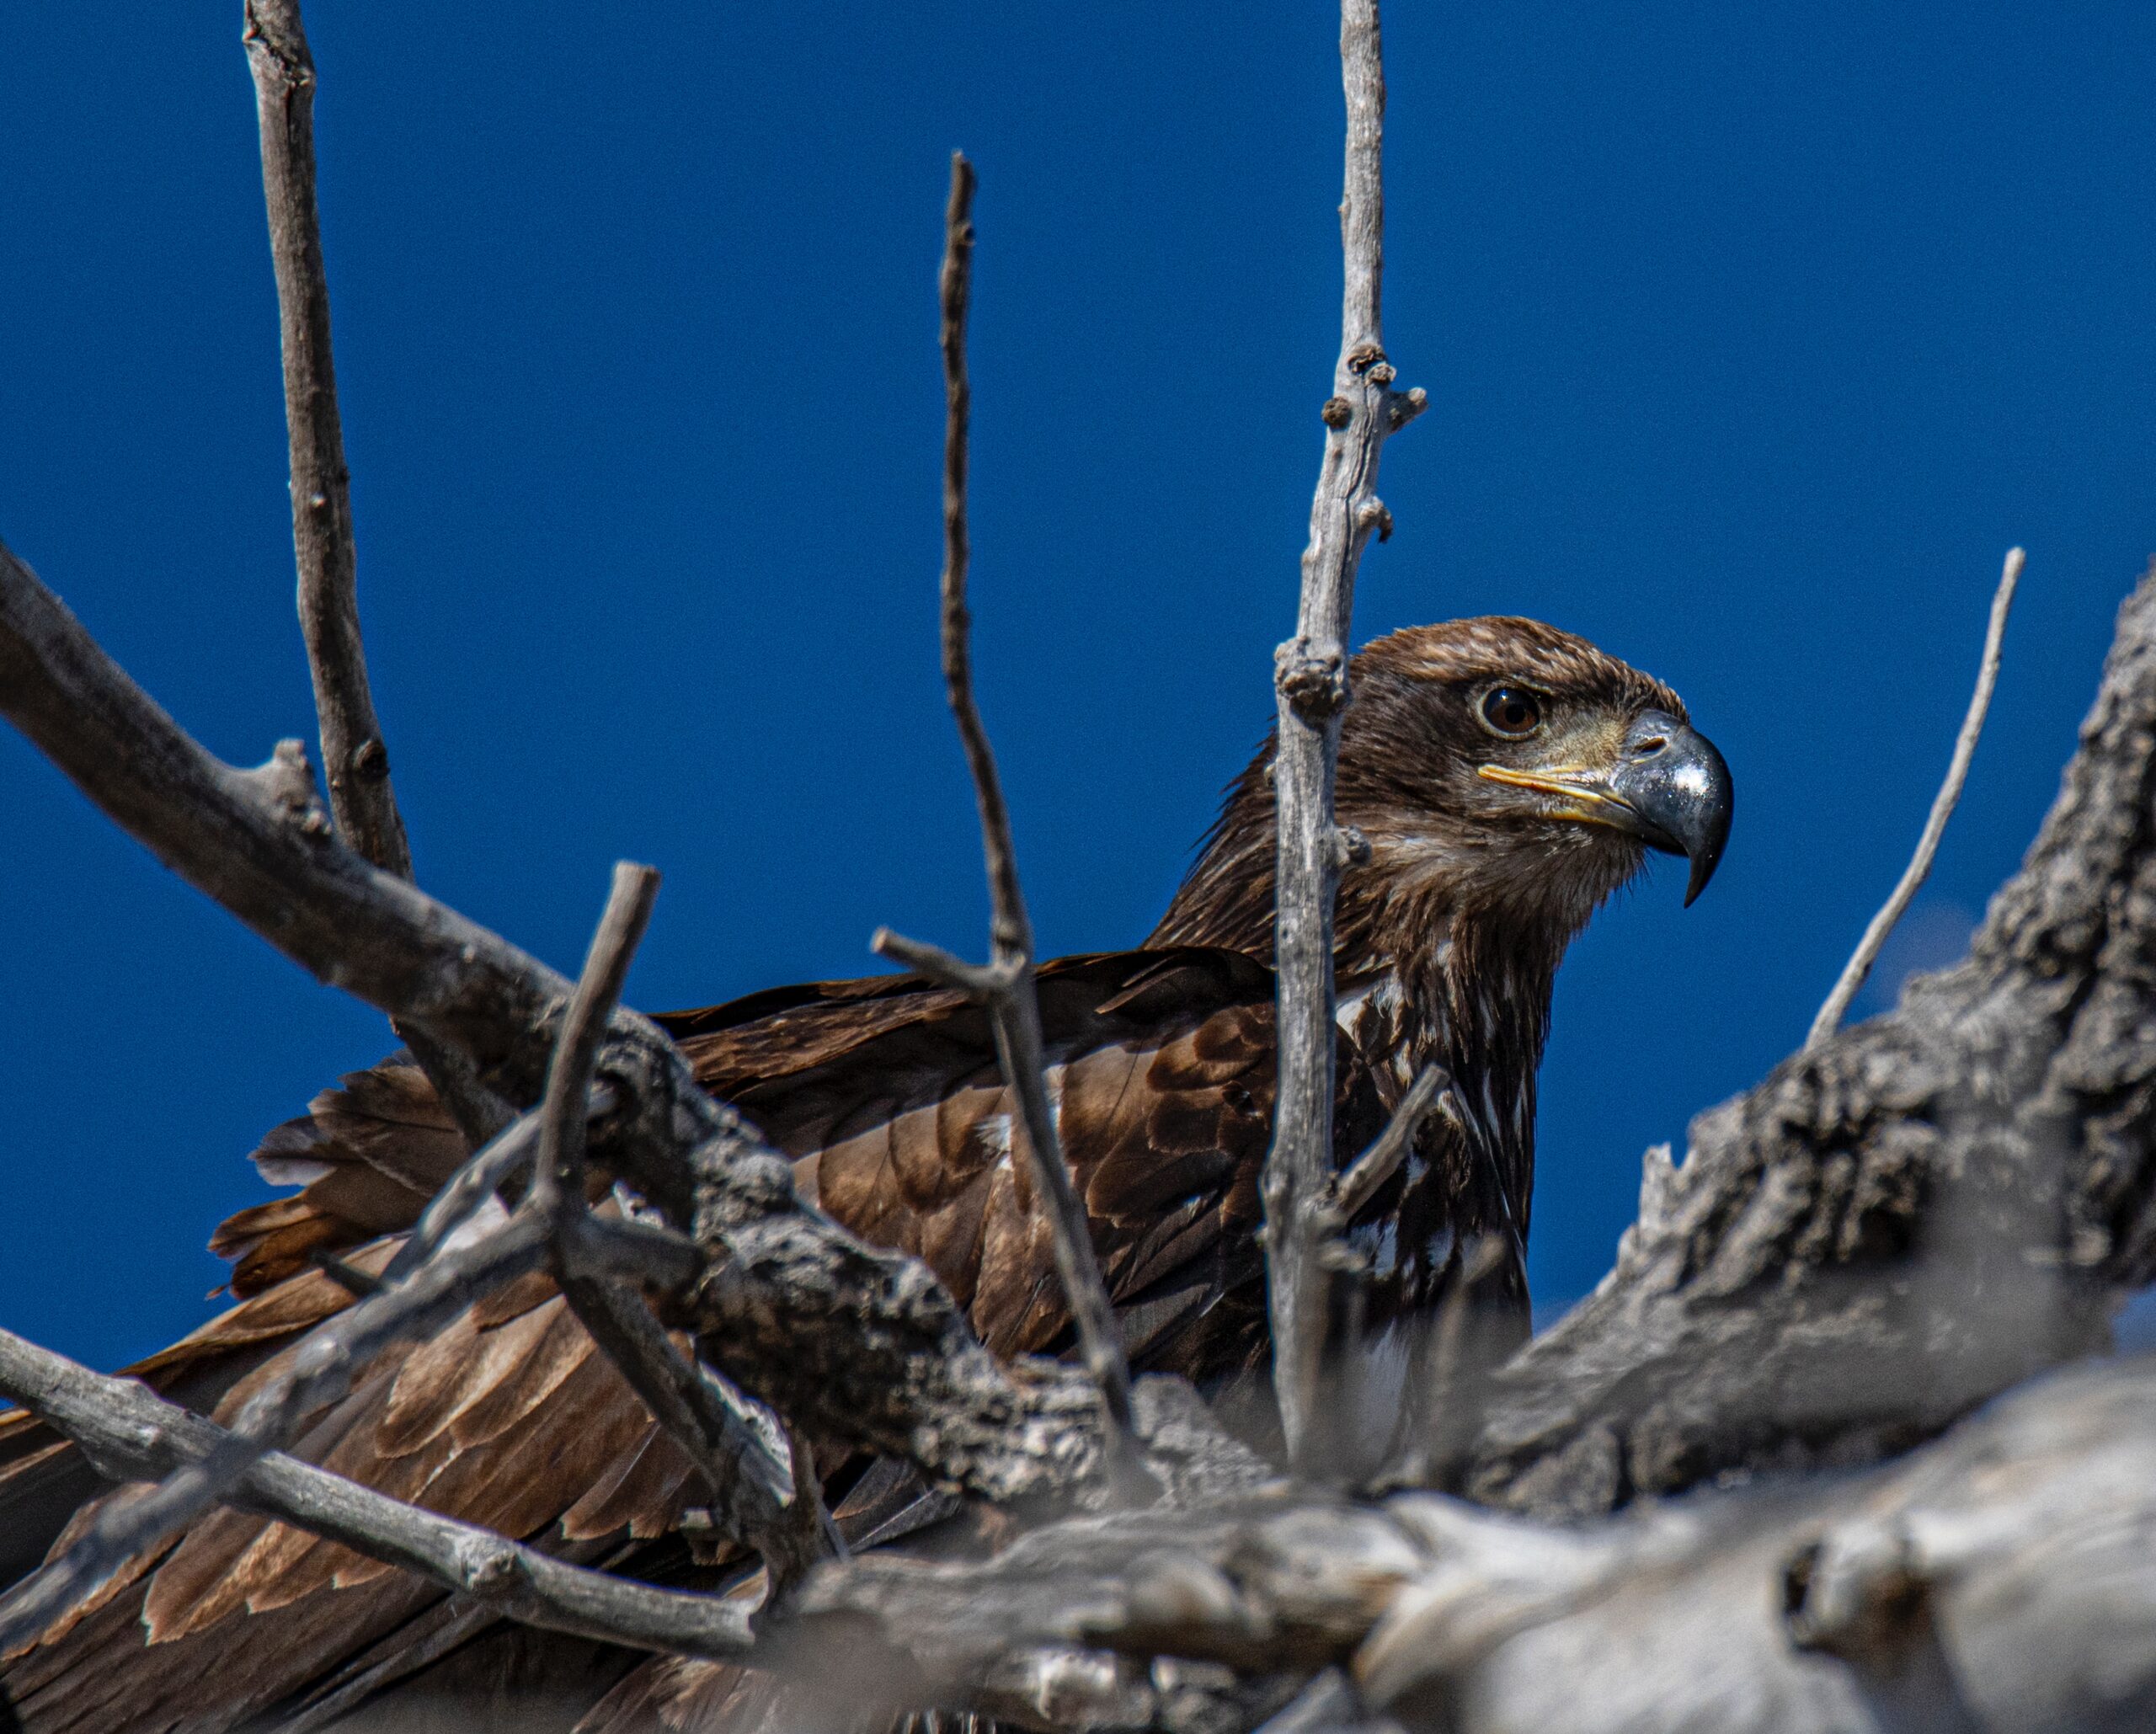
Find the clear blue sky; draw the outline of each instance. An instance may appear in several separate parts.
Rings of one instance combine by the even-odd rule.
[[[631,993],[653,1009],[868,968],[876,923],[976,949],[985,920],[970,805],[933,666],[940,405],[932,290],[948,149],[978,161],[976,595],[983,702],[1007,772],[1036,920],[1050,951],[1120,947],[1143,936],[1269,712],[1269,648],[1287,631],[1337,331],[1339,90],[1327,6],[741,4],[481,8],[316,3],[323,200],[375,682],[424,883],[560,967],[574,967],[617,856],[655,862],[667,879]],[[1722,875],[1690,913],[1669,868],[1604,916],[1563,975],[1545,1085],[1533,1271],[1545,1301],[1591,1287],[1634,1206],[1641,1150],[1757,1077],[1795,1042],[1911,844],[1950,749],[2003,549],[2031,549],[1992,731],[1900,963],[1951,954],[2041,816],[2091,689],[2113,609],[2155,542],[2156,8],[2127,4],[1393,5],[1388,19],[1389,346],[1434,410],[1386,451],[1383,488],[1400,531],[1364,564],[1358,632],[1484,611],[1547,617],[1671,680],[1733,764],[1742,800]],[[291,591],[275,327],[237,4],[119,9],[10,8],[0,48],[0,529],[146,686],[216,751],[248,762],[312,723]],[[0,1154],[8,1177],[0,1321],[105,1364],[149,1350],[208,1315],[213,1223],[264,1192],[242,1158],[259,1133],[387,1044],[379,1018],[314,983],[157,867],[10,734],[0,737]]]

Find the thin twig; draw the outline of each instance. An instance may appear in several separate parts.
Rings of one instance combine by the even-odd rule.
[[[1342,341],[1331,396],[1321,411],[1327,434],[1305,556],[1296,636],[1276,652],[1278,850],[1275,960],[1278,975],[1278,1103],[1262,1181],[1276,1392],[1291,1460],[1302,1455],[1315,1411],[1329,1314],[1325,1224],[1317,1206],[1331,1184],[1335,1042],[1332,918],[1339,857],[1332,799],[1340,713],[1348,701],[1347,654],[1356,568],[1370,535],[1389,536],[1391,519],[1374,490],[1382,441],[1427,407],[1423,392],[1394,391],[1395,371],[1381,348],[1383,70],[1376,0],[1342,0],[1340,42],[1348,124],[1342,226],[1343,252]]]
[[[334,1474],[272,1452],[251,1462],[234,1489],[234,1502],[489,1602],[500,1613],[527,1624],[643,1647],[723,1660],[739,1660],[752,1649],[748,1609],[738,1601],[666,1589],[566,1563],[475,1525],[461,1523],[371,1491]],[[228,1449],[232,1436],[210,1421],[162,1400],[136,1381],[101,1375],[0,1330],[0,1390],[72,1439],[109,1478],[120,1481],[168,1478]]]
[[[1803,1047],[1806,1051],[1817,1048],[1834,1033],[1876,962],[1886,941],[1929,873],[1945,830],[1960,798],[1987,715],[2000,665],[2004,634],[2026,555],[2018,546],[2009,550],[1993,600],[1975,688],[1956,740],[1944,782],[1936,795],[1912,858],[1883,907],[1875,915],[1812,1024]]]
[[[291,496],[299,579],[299,611],[314,683],[328,798],[339,831],[355,848],[388,872],[411,878],[411,857],[390,781],[388,757],[371,701],[356,606],[355,539],[331,349],[329,299],[320,239],[312,118],[316,77],[296,0],[246,0],[244,41],[256,89],[264,193],[279,301],[291,461]]]
[[[350,846],[387,872],[414,878],[408,841],[391,782],[389,757],[372,700],[357,606],[355,541],[334,366],[328,293],[321,243],[312,127],[316,74],[296,0],[246,0],[244,43],[256,91],[263,184],[279,304],[299,613],[313,686],[328,797],[336,827]],[[422,1027],[399,1022],[397,1031],[474,1150],[499,1134],[514,1112],[480,1084],[468,1060]]]
[[[1099,1389],[1116,1437],[1129,1441],[1132,1419],[1129,1374],[1115,1319],[1091,1242],[1087,1218],[1071,1184],[1043,1075],[1043,1042],[1033,974],[1033,938],[1022,892],[1007,809],[992,750],[973,694],[966,585],[969,552],[967,510],[968,449],[970,397],[965,344],[974,233],[970,214],[976,176],[969,162],[954,152],[940,288],[947,408],[943,501],[946,552],[941,584],[941,647],[946,688],[976,793],[991,904],[991,958],[985,967],[969,966],[949,953],[882,929],[871,940],[874,950],[969,993],[989,1011],[1002,1071],[1017,1100],[1037,1191],[1046,1204],[1055,1263],[1074,1321],[1081,1358]]]
[[[560,1200],[573,1194],[580,1201],[584,1181],[587,1102],[596,1055],[655,901],[660,875],[650,867],[623,862],[616,864],[609,898],[590,947],[584,967],[568,1003],[548,1070],[545,1091],[538,1113],[541,1140],[532,1198],[549,1215],[560,1213]]]

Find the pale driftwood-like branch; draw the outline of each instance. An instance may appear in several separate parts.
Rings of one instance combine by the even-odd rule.
[[[1812,1026],[1804,1047],[1814,1049],[1838,1029],[1850,1005],[1869,976],[1886,940],[1929,873],[1945,830],[1959,800],[1988,712],[1999,669],[2004,634],[2026,555],[2018,546],[2008,551],[1990,609],[1987,632],[1974,690],[1957,737],[1945,777],[1935,797],[1913,856],[1884,905],[1874,915]]]
[[[506,1616],[545,1628],[643,1647],[719,1659],[740,1659],[752,1648],[747,1608],[737,1602],[660,1588],[571,1565],[475,1526],[455,1521],[371,1491],[339,1476],[273,1452],[250,1463],[232,1491],[234,1502],[436,1581],[458,1593],[481,1599]],[[122,1482],[166,1476],[216,1457],[231,1436],[208,1420],[163,1401],[135,1381],[103,1376],[0,1331],[0,1390],[72,1439],[109,1478]]]
[[[883,1646],[949,1702],[1011,1653],[1057,1646],[1216,1662],[1245,1673],[1341,1669],[1339,1686],[1321,1688],[1331,1729],[1391,1722],[1436,1734],[1609,1734],[1683,1726],[1731,1734],[1984,1730],[1989,1734],[2146,1726],[2156,1719],[2156,1560],[2144,1543],[2156,1517],[2156,1363],[2141,1360],[2084,1369],[2019,1393],[1903,1462],[1865,1475],[1700,1499],[1570,1530],[1524,1523],[1425,1493],[1358,1507],[1311,1495],[1228,1509],[1063,1523],[1037,1532],[986,1564],[933,1566],[869,1555],[813,1577],[798,1606],[811,1633],[826,1619],[867,1679]]]
[[[660,875],[651,867],[624,862],[616,864],[607,902],[589,949],[585,966],[570,997],[552,1056],[538,1116],[540,1143],[532,1195],[535,1203],[549,1214],[559,1214],[568,1199],[580,1205],[584,1179],[587,1103],[600,1046],[655,901]]]
[[[994,1498],[1070,1487],[1102,1463],[1098,1397],[1076,1370],[1040,1363],[1006,1369],[976,1342],[953,1299],[917,1260],[864,1244],[796,1199],[787,1161],[700,1087],[687,1061],[649,1021],[617,1009],[595,1069],[616,1105],[590,1131],[592,1157],[696,1240],[706,1268],[679,1302],[702,1358],[816,1436],[910,1457],[938,1480]],[[172,867],[308,969],[394,1016],[410,1016],[476,1059],[483,1081],[509,1101],[536,1101],[571,984],[514,946],[338,845],[304,802],[276,798],[258,776],[221,764],[187,737],[104,655],[65,608],[11,553],[0,547],[0,709],[103,810]]]
[[[969,560],[967,500],[970,398],[965,339],[970,292],[974,169],[961,153],[953,152],[940,288],[947,409],[943,497],[945,557],[941,584],[941,649],[947,692],[975,790],[991,901],[991,956],[985,967],[969,967],[946,952],[880,929],[872,942],[877,951],[964,990],[983,1004],[990,1015],[1002,1070],[1018,1102],[1034,1182],[1047,1208],[1057,1269],[1076,1330],[1081,1357],[1098,1388],[1115,1434],[1127,1438],[1132,1423],[1129,1371],[1090,1236],[1086,1214],[1072,1187],[1046,1086],[1038,1005],[1033,979],[1033,936],[1021,887],[1006,802],[973,689],[966,585]]]
[[[1342,0],[1341,47],[1348,127],[1342,228],[1344,263],[1342,340],[1331,397],[1324,406],[1326,440],[1305,549],[1296,635],[1276,654],[1278,843],[1276,956],[1279,980],[1279,1096],[1263,1183],[1276,1391],[1291,1456],[1310,1433],[1326,1334],[1330,1282],[1320,1203],[1331,1183],[1334,1030],[1332,913],[1339,862],[1332,797],[1340,712],[1348,701],[1347,659],[1355,573],[1370,534],[1389,535],[1391,521],[1374,489],[1384,439],[1426,407],[1422,391],[1398,392],[1381,343],[1383,72],[1376,0]]]
[[[256,89],[264,185],[280,311],[300,616],[312,674],[328,798],[339,830],[356,851],[389,872],[411,878],[411,856],[391,783],[388,755],[372,702],[357,611],[355,545],[332,353],[328,291],[320,238],[312,128],[315,71],[296,0],[245,0],[245,46]]]

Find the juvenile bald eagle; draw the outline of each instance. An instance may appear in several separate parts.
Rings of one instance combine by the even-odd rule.
[[[1370,846],[1342,879],[1336,965],[1342,995],[1337,1156],[1361,1149],[1426,1061],[1452,1074],[1460,1115],[1427,1119],[1407,1160],[1351,1226],[1369,1258],[1373,1329],[1426,1315],[1457,1277],[1461,1246],[1494,1236],[1509,1252],[1497,1286],[1524,1317],[1537,1070],[1558,963],[1596,908],[1657,849],[1689,856],[1688,903],[1713,874],[1731,822],[1729,775],[1673,691],[1573,637],[1525,619],[1486,618],[1399,632],[1356,657],[1340,744],[1337,811]],[[171,1540],[7,1667],[6,1689],[24,1726],[39,1732],[241,1728],[480,1726],[492,1707],[516,1706],[518,1728],[686,1729],[723,1721],[731,1673],[507,1626],[418,1579],[244,1513],[221,1512]],[[1040,970],[1042,1018],[1065,1146],[1134,1362],[1217,1387],[1262,1363],[1266,1344],[1257,1183],[1275,1092],[1272,932],[1275,825],[1267,746],[1233,784],[1194,867],[1141,949],[1059,959]],[[1011,1151],[1011,1110],[981,1013],[954,993],[904,974],[785,988],[663,1020],[714,1093],[735,1103],[795,1160],[798,1187],[851,1230],[926,1259],[998,1353],[1060,1348],[1068,1331],[1044,1223]],[[546,1277],[528,1277],[478,1305],[433,1341],[385,1355],[346,1400],[317,1418],[297,1453],[388,1492],[589,1560],[678,1582],[717,1582],[676,1534],[682,1511],[706,1502],[696,1476],[590,1342]],[[321,1257],[378,1272],[465,1148],[414,1067],[401,1058],[347,1079],[256,1151],[264,1177],[302,1189],[237,1215],[216,1235],[241,1304],[134,1371],[174,1399],[228,1417],[296,1335],[350,1302]],[[0,1569],[19,1577],[103,1486],[71,1446],[20,1414],[0,1423]],[[853,1463],[829,1490],[851,1539],[869,1539],[920,1491],[891,1465]]]

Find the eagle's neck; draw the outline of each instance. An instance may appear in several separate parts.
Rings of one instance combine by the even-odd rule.
[[[1438,1064],[1450,1075],[1462,1122],[1457,1131],[1435,1117],[1426,1123],[1399,1181],[1374,1200],[1366,1235],[1381,1305],[1417,1310],[1442,1289],[1447,1265],[1468,1238],[1496,1233],[1524,1250],[1533,1175],[1537,1070],[1546,1038],[1556,974],[1566,947],[1616,881],[1604,874],[1570,873],[1561,860],[1528,884],[1458,867],[1457,858],[1397,846],[1379,835],[1374,860],[1346,873],[1337,904],[1335,960],[1342,1022],[1366,1061],[1388,1111],[1425,1064]],[[1255,766],[1235,791],[1206,848],[1148,943],[1217,945],[1273,961],[1275,844],[1269,789]]]

